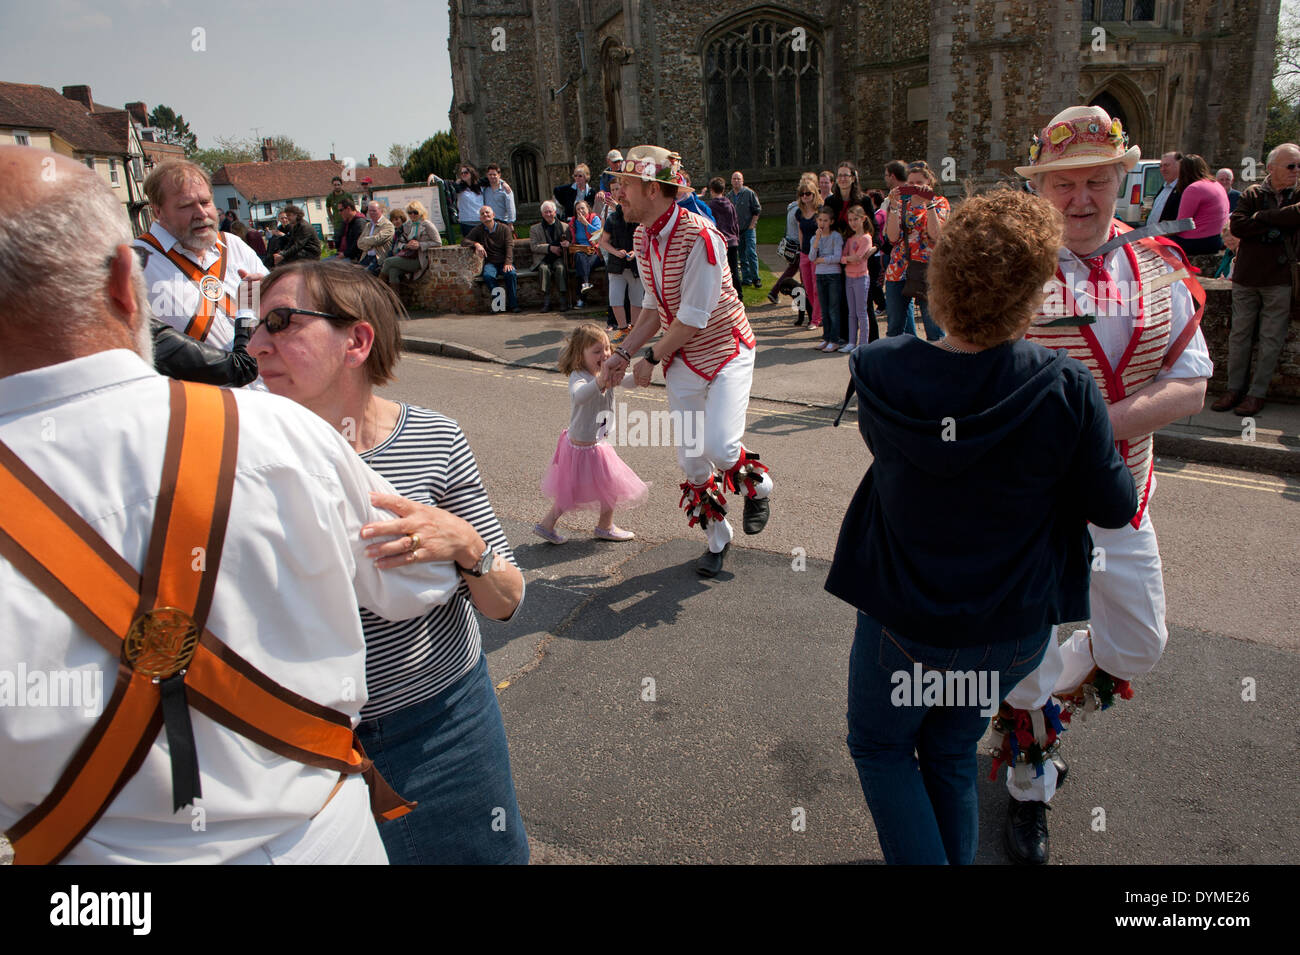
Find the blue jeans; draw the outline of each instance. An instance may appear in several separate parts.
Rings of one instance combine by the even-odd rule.
[[[832,342],[838,346],[847,343],[847,338],[841,325],[841,320],[844,313],[844,283],[842,273],[816,274],[818,302],[821,306],[823,341]]]
[[[484,657],[481,653],[478,664],[465,676],[433,698],[382,717],[362,722],[356,730],[369,758],[397,793],[420,804],[413,812],[378,826],[391,864],[527,864],[530,855],[511,775],[507,742],[500,711]]]
[[[740,263],[744,285],[756,284],[760,281],[759,276],[759,266],[756,248],[756,229],[743,229],[740,235]]]
[[[885,295],[888,324],[887,336],[892,337],[902,334],[916,335],[912,299],[904,299],[903,290],[905,281],[885,281]],[[926,299],[922,298],[916,300],[919,304],[922,319],[928,340],[935,341],[943,337],[944,333],[931,318]]]
[[[496,288],[499,279],[504,285],[506,292],[506,307],[511,310],[517,308],[517,273],[513,271],[501,271],[499,267],[485,262],[481,273],[485,284],[490,292]]]
[[[994,709],[1014,686],[1037,667],[1052,636],[1052,628],[1015,640],[966,648],[941,648],[918,643],[889,630],[861,611],[850,658],[847,740],[887,864],[972,864],[978,842],[977,745],[990,719],[980,704],[936,706],[913,705],[913,698],[905,693],[897,706],[890,698],[899,693],[896,674],[903,673],[912,679],[916,662],[925,670],[983,672]]]

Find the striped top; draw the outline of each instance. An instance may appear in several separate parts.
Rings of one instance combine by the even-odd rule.
[[[655,302],[664,331],[675,321],[682,301],[688,255],[701,238],[706,258],[700,267],[715,270],[720,274],[720,293],[709,311],[708,323],[681,350],[663,360],[664,373],[679,354],[685,365],[705,379],[712,381],[724,365],[737,355],[741,344],[753,349],[755,342],[744,307],[731,281],[730,271],[714,246],[714,237],[725,250],[725,241],[711,222],[688,211],[679,210],[673,218],[655,223],[658,228],[654,239],[644,223],[638,228],[634,240],[639,270],[646,292],[645,303]]]
[[[366,645],[366,679],[369,697],[359,716],[363,721],[384,716],[437,695],[475,667],[482,651],[481,635],[467,585],[462,577],[454,597],[421,617],[394,623],[360,609]],[[374,448],[361,453],[361,458],[394,486],[398,494],[418,503],[436,506],[469,522],[494,551],[518,566],[482,484],[473,453],[456,421],[429,410],[400,403],[398,421],[391,435]]]

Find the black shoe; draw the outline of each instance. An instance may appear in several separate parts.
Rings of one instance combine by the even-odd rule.
[[[1056,786],[1059,790],[1063,785],[1067,776],[1069,768],[1067,763],[1058,753],[1052,755],[1051,760],[1056,768],[1058,775]]]
[[[798,327],[803,325],[805,321],[805,315],[801,312],[792,324],[796,327]]]
[[[550,299],[549,295],[544,297],[541,309],[543,313],[550,311]]]
[[[1014,863],[1025,865],[1039,865],[1047,863],[1049,855],[1049,837],[1045,812],[1050,808],[1046,803],[1035,801],[1020,801],[1010,797],[1004,833],[1004,843],[1008,854]]]
[[[723,567],[724,560],[729,550],[730,544],[728,543],[721,552],[715,553],[711,551],[706,551],[697,562],[697,571],[699,575],[708,578],[716,577]]]
[[[752,497],[745,497],[743,512],[743,528],[745,533],[749,535],[759,534],[765,527],[770,517],[770,504],[768,498],[760,499]]]

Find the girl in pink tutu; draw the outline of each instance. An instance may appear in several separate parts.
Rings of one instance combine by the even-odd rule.
[[[577,509],[599,510],[599,519],[593,535],[600,540],[629,541],[636,535],[613,524],[614,508],[641,505],[648,497],[648,487],[619,457],[613,447],[604,439],[605,423],[613,420],[613,387],[604,366],[612,351],[606,334],[598,325],[587,323],[579,326],[570,336],[559,361],[560,371],[569,374],[571,417],[569,426],[560,436],[554,457],[541,483],[542,493],[554,502],[548,514],[533,527],[536,534],[556,545],[568,540],[554,529],[557,521],[565,512]]]

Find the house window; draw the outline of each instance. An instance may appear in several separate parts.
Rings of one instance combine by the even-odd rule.
[[[537,153],[529,147],[521,146],[511,152],[512,188],[516,193],[516,203],[536,203],[539,197]]]
[[[238,198],[230,198],[227,200],[228,204],[228,210],[233,211],[238,211]]]
[[[84,161],[89,169],[94,170],[95,168],[95,159],[92,157],[87,157]]]
[[[119,185],[119,177],[116,158],[109,158],[110,181],[114,185]]]
[[[776,166],[797,167],[815,163],[821,154],[822,43],[808,28],[768,19],[758,19],[733,27],[710,41],[706,47],[704,69],[709,167],[717,170]]]
[[[14,141],[16,145],[25,146],[30,146],[30,135],[28,131],[20,130],[14,130],[13,133]]]
[[[322,211],[322,199],[315,199],[315,208],[317,212]]]
[[[266,202],[263,206],[263,216],[271,216],[271,204]]]

